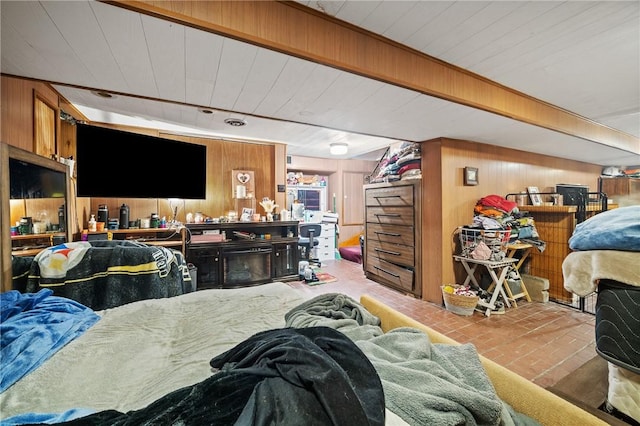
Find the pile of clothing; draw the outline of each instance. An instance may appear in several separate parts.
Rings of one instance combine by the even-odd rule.
[[[399,149],[390,153],[388,157],[384,158],[380,161],[377,175],[371,179],[370,183],[389,182],[410,179],[421,179],[421,155],[420,144],[416,143],[410,143],[406,142],[401,145]]]
[[[474,216],[472,228],[510,230],[510,243],[514,243],[518,242],[531,244],[537,248],[542,253],[546,246],[545,242],[541,240],[535,226],[535,222],[528,212],[521,212],[518,208],[516,202],[510,201],[498,195],[489,195],[479,199],[474,208]]]

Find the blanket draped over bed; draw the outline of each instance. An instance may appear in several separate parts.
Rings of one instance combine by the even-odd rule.
[[[596,215],[577,225],[569,241],[569,246],[574,251],[565,258],[562,265],[565,289],[581,296],[586,296],[597,290],[595,337],[597,353],[608,361],[609,373],[607,403],[635,420],[640,421],[640,325],[640,206],[630,206],[610,210]]]
[[[66,298],[51,296],[52,290],[44,289],[34,294],[23,294],[15,290],[0,294],[0,358],[2,365],[0,376],[0,392],[4,391],[17,381],[35,369],[48,359],[63,346],[83,333],[100,319],[91,309]]]
[[[461,345],[432,344],[424,332],[410,328],[399,328],[384,334],[379,326],[380,321],[356,301],[343,294],[331,293],[312,298],[293,309],[285,315],[287,327],[311,327],[322,326],[335,328],[354,340],[371,361],[382,381],[387,407],[410,425],[464,425],[536,424],[534,420],[515,413],[500,400],[482,366],[476,350],[471,344]]]
[[[95,410],[86,417],[98,424],[135,424],[160,418],[159,424],[200,424],[203,418],[207,424],[268,424],[272,421],[304,425],[322,424],[499,425],[537,425],[536,421],[517,413],[499,399],[472,345],[432,344],[424,331],[404,327],[384,334],[379,326],[380,320],[351,298],[341,294],[322,295],[307,301],[282,282],[251,288],[224,290],[206,290],[161,300],[146,300],[99,312],[102,318],[80,338],[68,343],[47,362],[0,394],[0,406],[4,415],[17,416],[6,420],[42,419],[45,412],[58,419],[70,418],[70,410]]]
[[[118,306],[138,300],[176,296],[185,292],[185,282],[191,281],[185,259],[180,252],[159,246],[152,246],[131,241],[104,241],[66,243],[43,250],[35,257],[31,265],[26,291],[35,292],[42,288],[51,288],[55,295],[75,300],[95,310],[102,310]]]
[[[343,425],[384,426],[385,405],[381,383],[372,365],[356,345],[342,333],[328,327],[313,327],[302,329],[274,329],[259,333],[211,360],[211,366],[220,371],[201,382],[172,392],[140,410],[124,413],[108,410],[83,417],[84,424],[107,425],[127,425],[148,424],[171,425],[279,425],[302,426]],[[74,424],[71,420],[60,424]]]

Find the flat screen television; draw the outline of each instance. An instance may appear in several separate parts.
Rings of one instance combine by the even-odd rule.
[[[588,186],[584,185],[574,184],[556,184],[556,192],[563,196],[563,205],[576,205],[574,206],[582,205],[588,203]]]
[[[84,197],[129,198],[161,198],[206,199],[206,146],[139,134],[125,131],[78,123],[77,128],[76,174],[77,184],[77,196]]]
[[[66,194],[66,174],[60,171],[14,158],[9,158],[10,199],[60,198],[65,198]]]

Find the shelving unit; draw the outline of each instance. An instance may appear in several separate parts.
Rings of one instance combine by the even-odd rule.
[[[34,256],[45,248],[50,247],[54,245],[54,237],[59,237],[63,240],[67,235],[63,232],[56,232],[54,233],[34,234],[16,235],[11,237],[11,254],[15,256]]]
[[[186,256],[186,227],[180,227],[178,228],[159,228],[137,229],[128,229],[108,230],[97,232],[88,232],[88,240],[109,239],[109,234],[111,234],[111,239],[116,240],[126,240],[135,241],[151,245],[156,245],[180,250]]]

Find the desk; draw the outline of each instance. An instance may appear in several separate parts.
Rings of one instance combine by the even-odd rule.
[[[469,285],[469,281],[473,283],[475,287],[480,288],[479,284],[474,275],[477,268],[480,265],[485,267],[493,280],[491,286],[495,286],[490,302],[485,302],[481,298],[477,304],[486,308],[485,315],[490,316],[492,310],[496,309],[495,303],[499,294],[502,295],[507,307],[511,307],[509,300],[514,300],[509,298],[505,292],[504,283],[507,274],[518,260],[514,258],[505,258],[499,261],[483,260],[479,260],[457,255],[453,255],[455,260],[461,262],[467,274],[466,278],[463,285]]]

